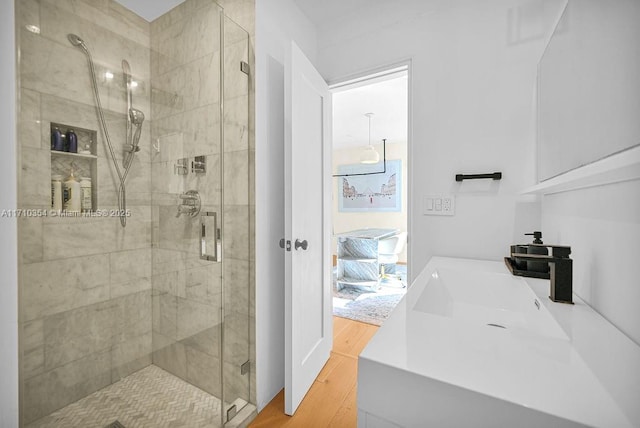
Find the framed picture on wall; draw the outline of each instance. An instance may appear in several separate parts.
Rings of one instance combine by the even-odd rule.
[[[386,172],[377,174],[359,175],[338,178],[338,206],[339,212],[401,212],[401,160],[386,161]],[[363,165],[359,164],[338,166],[338,174],[357,174],[363,172]],[[382,165],[376,165],[378,170],[382,170]]]

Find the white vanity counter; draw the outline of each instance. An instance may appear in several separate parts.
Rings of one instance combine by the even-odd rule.
[[[581,300],[574,295],[575,306],[549,301],[549,281],[512,276],[502,262],[434,257],[415,280],[404,298],[359,357],[358,396],[358,427],[439,427],[552,427],[640,427],[640,348]]]

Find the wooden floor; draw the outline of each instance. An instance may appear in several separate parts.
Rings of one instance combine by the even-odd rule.
[[[318,376],[293,417],[284,414],[284,389],[279,393],[258,415],[248,428],[302,427],[307,428],[319,427],[352,428],[357,426],[356,388],[357,378],[357,357],[377,330],[377,326],[358,322],[334,316],[334,343],[330,358]]]

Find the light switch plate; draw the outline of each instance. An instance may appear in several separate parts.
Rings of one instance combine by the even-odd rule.
[[[451,216],[455,215],[455,196],[448,194],[445,195],[441,194],[434,194],[432,195],[425,195],[424,198],[423,211],[424,215]]]

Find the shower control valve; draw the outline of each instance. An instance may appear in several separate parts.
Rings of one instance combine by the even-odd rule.
[[[201,199],[199,193],[195,190],[190,190],[178,196],[182,199],[178,205],[176,217],[180,217],[181,214],[187,214],[191,217],[195,217],[200,213],[201,207]]]

